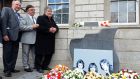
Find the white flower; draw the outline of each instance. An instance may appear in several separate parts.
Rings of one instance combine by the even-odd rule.
[[[83,79],[83,74],[77,70],[72,70],[74,71],[69,70],[64,73],[63,74],[62,78],[67,79]]]
[[[76,23],[75,23],[71,26],[76,27],[81,27],[85,24],[82,22],[78,22]]]

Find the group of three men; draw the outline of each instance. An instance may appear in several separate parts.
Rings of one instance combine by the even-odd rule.
[[[31,72],[33,67],[30,66],[29,61],[29,53],[31,50],[32,54],[32,55],[34,55],[35,45],[34,47],[36,37],[36,33],[35,29],[39,27],[39,26],[40,25],[36,24],[36,20],[33,16],[35,15],[35,10],[34,6],[30,5],[27,5],[26,10],[26,15],[21,17],[18,12],[21,8],[21,3],[18,1],[13,1],[11,7],[4,7],[2,10],[1,14],[1,18],[2,22],[1,27],[3,42],[2,40],[3,46],[3,59],[4,71],[3,71],[5,76],[7,77],[11,77],[12,75],[12,73],[20,72],[20,71],[15,69],[16,61],[18,56],[19,44],[20,40],[22,44],[22,53],[23,51],[22,57],[24,69],[24,71]],[[33,60],[34,60],[34,56],[33,56]]]

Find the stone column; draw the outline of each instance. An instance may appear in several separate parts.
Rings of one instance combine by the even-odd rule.
[[[44,13],[44,9],[47,5],[47,0],[40,0],[40,14],[42,15]]]

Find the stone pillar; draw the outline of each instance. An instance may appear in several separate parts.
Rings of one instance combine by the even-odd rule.
[[[40,5],[41,3],[40,8],[40,14],[42,15],[44,13],[44,9],[47,5],[47,0],[40,0]]]

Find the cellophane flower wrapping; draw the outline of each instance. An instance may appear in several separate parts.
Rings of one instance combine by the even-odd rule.
[[[64,65],[56,65],[54,68],[47,73],[43,75],[45,76],[42,77],[42,79],[62,79],[61,76],[62,78],[62,74],[68,70],[70,69],[66,66]]]
[[[84,75],[82,72],[76,69],[75,70],[71,71],[73,70],[68,70],[67,72],[63,73],[62,78],[63,79],[83,79]]]
[[[88,71],[84,77],[84,79],[106,79],[108,78],[104,76],[95,72],[91,71],[89,73]]]
[[[109,77],[110,79],[114,78],[115,79],[140,79],[140,78],[139,74],[132,70],[126,69],[122,69],[117,73],[112,73]]]

